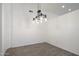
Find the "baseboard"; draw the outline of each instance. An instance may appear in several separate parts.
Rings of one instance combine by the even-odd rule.
[[[26,46],[35,44],[40,43],[45,43],[43,42],[36,42],[32,43],[20,45],[15,46],[15,45],[10,48],[22,47],[20,46]]]
[[[46,42],[49,44],[55,46],[59,48],[67,51],[79,56],[79,54],[76,53],[68,49],[66,49],[57,45],[53,44],[54,43]]]

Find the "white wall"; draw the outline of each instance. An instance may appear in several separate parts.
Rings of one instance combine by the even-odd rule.
[[[35,17],[37,9],[37,4],[13,4],[13,34],[12,39],[13,37],[12,42],[12,46],[14,47],[26,45],[33,44],[37,43],[44,42],[45,36],[44,37],[45,33],[44,35],[45,29],[45,24],[33,24],[32,21],[33,17]],[[33,10],[35,12],[33,13],[29,13],[29,10]]]
[[[12,31],[11,33],[12,29],[12,21],[11,23],[12,19],[12,12],[11,8],[12,10],[12,5],[10,4],[5,4],[7,3],[3,4],[2,5],[2,53],[3,55],[6,50],[7,49],[11,47],[11,41]]]
[[[34,17],[38,14],[36,13],[37,11],[37,6],[39,5],[35,4],[26,4],[22,3],[24,4],[13,4],[13,29],[12,34],[13,32],[12,39],[12,46],[14,47],[26,45],[33,44],[37,43],[44,42],[48,39],[48,26],[47,28],[48,24],[47,23],[37,24],[32,23],[33,16]],[[46,8],[48,8],[43,5],[42,5],[40,6],[43,13],[47,15],[48,15],[48,19],[50,19],[50,15],[52,15],[52,18],[57,16],[52,14],[51,13],[51,12],[47,10],[44,9]],[[33,10],[33,13],[30,13],[27,11],[32,10]]]
[[[2,53],[2,4],[0,4],[0,56]]]
[[[32,18],[36,16],[37,6],[37,4],[23,4],[25,3],[21,4],[11,4],[5,3],[7,4],[2,4],[2,44],[3,48],[2,46],[3,53],[4,55],[4,53],[8,48],[20,46],[28,45],[42,42],[45,42],[47,38],[47,24],[46,23],[40,24],[33,24],[32,22]],[[32,10],[34,11],[34,13],[30,13],[27,11]]]
[[[41,4],[41,9],[43,13],[47,15],[47,19],[48,19],[48,21],[47,24],[44,25],[47,27],[45,28],[45,37],[46,37],[45,42],[48,42],[51,37],[50,38],[49,31],[52,32],[52,30],[55,30],[55,28],[54,28],[51,30],[51,26],[55,27],[55,25],[52,25],[55,24],[55,21],[54,18],[57,18],[59,16],[53,12],[53,9],[55,9],[58,6],[56,6],[50,3],[43,3]],[[53,34],[54,34],[53,37],[54,37],[55,34],[54,31],[53,31]],[[53,21],[51,22],[51,20]],[[50,24],[50,25],[49,25]],[[50,30],[51,30],[51,31]]]
[[[48,29],[49,27],[49,36],[50,40],[49,38],[47,42],[51,44],[59,47],[71,52],[79,55],[79,10],[77,10],[72,12],[71,12],[67,14],[60,16],[54,19],[51,19],[49,22]]]

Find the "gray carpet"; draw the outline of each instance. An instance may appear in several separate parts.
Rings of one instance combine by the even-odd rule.
[[[13,48],[8,49],[5,53],[5,56],[78,56],[74,54],[59,48],[54,46],[47,43],[39,43],[37,44],[36,44],[25,46]]]

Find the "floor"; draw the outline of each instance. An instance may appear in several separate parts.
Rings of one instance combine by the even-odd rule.
[[[47,43],[39,43],[37,44],[36,44],[25,46],[13,48],[8,49],[5,53],[5,56],[78,56],[74,54],[59,48],[54,46]]]

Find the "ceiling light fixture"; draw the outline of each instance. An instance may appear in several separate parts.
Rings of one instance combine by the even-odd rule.
[[[68,9],[68,11],[71,11],[71,9]]]
[[[63,5],[60,7],[65,8],[65,6]]]

